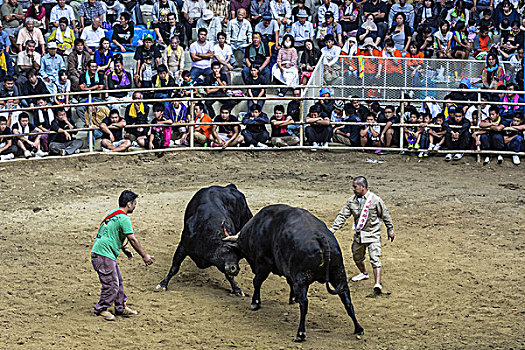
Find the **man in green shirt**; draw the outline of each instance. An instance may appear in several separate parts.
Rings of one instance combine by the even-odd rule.
[[[107,309],[114,305],[115,315],[126,316],[136,315],[137,312],[126,306],[127,297],[124,292],[123,285],[123,280],[116,261],[121,250],[130,260],[133,256],[132,251],[123,244],[126,238],[131,245],[143,259],[144,262],[147,266],[153,264],[153,257],[146,253],[137,239],[134,235],[131,221],[127,214],[132,214],[136,206],[138,195],[128,190],[124,190],[119,197],[119,209],[112,210],[101,223],[91,251],[91,258],[92,264],[99,277],[102,286],[100,300],[95,306],[94,311],[95,315],[100,316],[109,321],[113,321],[116,317]]]

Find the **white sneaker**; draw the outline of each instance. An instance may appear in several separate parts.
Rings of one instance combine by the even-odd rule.
[[[10,159],[8,156],[9,155],[0,155],[0,161],[6,161]]]
[[[504,163],[503,162],[503,157],[504,156],[498,155],[497,159],[497,163],[500,164]]]
[[[48,155],[48,152],[44,152],[41,150],[40,150],[36,152],[35,157],[43,157]]]
[[[382,293],[382,285],[378,283],[377,282],[374,286],[374,290],[375,294],[379,295],[380,294]]]
[[[323,148],[328,148],[328,142],[324,142],[321,146]]]
[[[262,148],[269,148],[267,145],[260,142],[258,142],[257,145],[257,147]]]
[[[370,277],[368,273],[367,274],[361,273],[357,275],[351,278],[351,279],[353,282],[369,279],[369,277]]]
[[[137,141],[132,141],[132,145],[130,146],[135,147],[139,147],[139,143],[138,145]]]
[[[458,160],[463,159],[461,158],[465,155],[461,153],[458,153],[454,155],[453,160],[457,161]]]
[[[313,142],[313,147],[315,148],[319,147],[319,144],[317,142]]]
[[[512,158],[513,164],[518,165],[521,163],[520,160],[519,156],[517,155],[513,155]]]
[[[488,165],[490,162],[490,156],[488,156],[486,157],[485,158],[483,162],[483,165]]]
[[[453,156],[452,154],[447,154],[444,159],[444,160],[448,162],[452,160]]]
[[[102,151],[106,153],[112,153],[112,150],[108,149],[109,148],[102,147]]]
[[[32,155],[30,151],[29,150],[25,150],[27,151],[24,151],[24,156],[27,158],[31,157]]]
[[[252,143],[251,145],[250,143],[249,148],[255,148],[255,147]]]

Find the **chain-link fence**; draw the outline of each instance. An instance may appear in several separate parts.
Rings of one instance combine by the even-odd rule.
[[[332,65],[324,64],[322,58],[308,84],[330,86],[334,97],[349,97],[353,96],[365,99],[373,98],[396,99],[401,98],[405,91],[411,98],[422,99],[428,96],[438,99],[442,99],[449,93],[445,89],[457,89],[464,78],[468,79],[471,88],[483,88],[483,71],[485,67],[485,61],[465,60],[404,58],[390,57],[351,56],[340,56]],[[514,80],[515,71],[510,64],[504,62],[505,76],[505,82],[510,82]]]

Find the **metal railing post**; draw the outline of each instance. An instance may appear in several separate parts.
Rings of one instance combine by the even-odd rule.
[[[402,153],[404,149],[404,127],[400,127],[400,153]],[[401,103],[401,110],[400,123],[403,124],[404,124],[404,115],[405,111],[404,104],[404,99]]]
[[[482,114],[481,97],[481,93],[478,93],[478,101],[479,105],[478,116],[476,124],[476,126],[480,127],[479,126],[480,122],[482,118]],[[481,161],[481,155],[482,154],[478,153],[476,159],[478,163]],[[476,150],[479,151],[480,151],[480,146],[476,146]]]
[[[93,107],[91,103],[93,102],[92,99],[92,95],[91,92],[88,96],[88,100],[90,104],[88,106],[88,127],[91,128],[92,126],[93,119],[92,117]],[[93,130],[90,129],[88,132],[88,138],[89,152],[93,152],[94,151],[94,147]]]
[[[301,98],[299,107],[300,119],[301,122],[299,130],[300,130],[300,146],[303,147],[304,145],[304,127],[305,129],[304,122],[305,118],[304,117],[304,99],[303,101]]]
[[[192,124],[195,120],[194,113],[194,105],[193,101],[194,95],[194,90],[192,89],[191,88],[190,95],[192,99],[190,102],[190,121]],[[190,148],[194,148],[194,141],[195,125],[191,125],[190,128]]]

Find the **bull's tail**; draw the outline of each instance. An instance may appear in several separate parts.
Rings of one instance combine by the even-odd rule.
[[[343,280],[334,290],[330,286],[330,246],[326,238],[323,234],[320,241],[322,247],[323,253],[323,260],[325,264],[325,281],[327,291],[332,295],[337,295],[341,293],[345,284]]]

